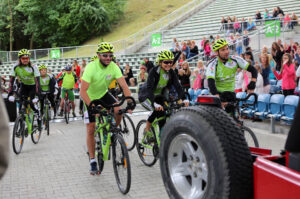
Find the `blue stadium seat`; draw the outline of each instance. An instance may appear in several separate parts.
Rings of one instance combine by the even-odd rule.
[[[282,80],[277,80],[279,81],[274,80],[276,81],[276,85],[272,84],[274,85],[271,84],[270,89],[270,93],[273,94],[279,93],[282,89],[281,86],[282,84]],[[273,79],[272,81],[274,81]]]
[[[285,121],[286,123],[291,124],[294,118],[294,115],[299,101],[299,97],[298,96],[290,95],[285,98],[283,105],[283,117],[282,115],[281,120]]]
[[[253,106],[244,107],[246,108],[241,108],[241,113],[242,117],[243,115],[249,117],[249,118],[253,118],[254,117],[254,113],[256,108],[256,105],[251,105]],[[244,103],[251,104],[253,104],[255,100],[255,98],[256,97],[252,96]]]
[[[270,85],[276,85],[277,81],[278,80],[272,79],[270,79]]]
[[[258,96],[258,100],[256,109],[254,115],[260,119],[265,119],[267,114],[268,114],[269,108],[270,99],[271,95],[269,94],[262,94]]]
[[[268,118],[274,118],[276,120],[280,120],[281,117],[283,113],[282,112],[282,107],[284,100],[284,95],[280,94],[275,94],[271,96],[270,103],[269,113],[267,115]]]
[[[191,98],[191,101],[193,101],[194,93],[194,91],[191,87],[190,89],[189,87],[188,92]]]
[[[201,95],[209,95],[209,91],[207,89],[203,89],[201,92]]]
[[[236,93],[236,98],[241,99],[247,98],[245,97],[247,96],[246,92],[240,92]],[[239,105],[240,106],[242,106],[242,103],[244,102],[240,102]]]

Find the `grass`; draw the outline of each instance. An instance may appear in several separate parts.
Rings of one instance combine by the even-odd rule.
[[[101,40],[109,42],[125,39],[131,35],[137,32],[147,26],[152,24],[164,16],[165,16],[184,5],[192,1],[193,0],[127,0],[127,4],[125,7],[124,16],[117,25],[112,28],[113,31],[105,35],[101,36],[97,36],[83,43],[82,45],[97,45]],[[77,50],[80,57],[91,56],[97,49],[85,48]],[[64,53],[64,58],[71,57],[77,56],[75,50]]]

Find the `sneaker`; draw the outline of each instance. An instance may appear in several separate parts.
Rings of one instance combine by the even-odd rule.
[[[99,175],[100,174],[97,167],[97,162],[92,162],[91,164],[90,162],[91,169],[90,170],[90,174],[93,175]]]
[[[72,112],[73,117],[77,117],[76,116],[75,112]]]

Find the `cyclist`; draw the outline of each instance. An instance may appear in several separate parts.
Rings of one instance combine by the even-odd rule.
[[[153,134],[149,133],[151,126],[152,122],[157,118],[161,117],[165,115],[163,108],[164,100],[160,96],[165,88],[172,89],[174,87],[178,95],[178,99],[184,99],[185,95],[183,90],[180,84],[177,76],[172,68],[173,64],[174,57],[173,53],[169,50],[163,50],[158,54],[157,63],[159,64],[151,69],[146,83],[146,89],[140,92],[145,92],[146,100],[141,104],[148,110],[153,111],[149,117],[146,124],[145,132],[151,135]],[[184,100],[185,106],[188,106],[189,102],[188,100]],[[161,128],[164,125],[165,121],[163,121],[159,124]]]
[[[54,116],[56,116],[55,102],[54,99],[55,86],[56,82],[55,78],[51,75],[47,74],[47,66],[43,65],[40,65],[39,68],[40,73],[41,77],[40,78],[41,94],[39,97],[41,107],[40,105],[41,116],[42,115],[43,115],[44,100],[45,100],[46,95],[42,94],[44,93],[48,93],[48,98],[54,111]]]
[[[222,102],[223,106],[226,106],[226,102],[231,101],[235,96],[222,95],[223,92],[227,91],[232,92],[232,95],[234,95],[235,85],[235,77],[237,69],[240,68],[251,72],[252,76],[250,83],[248,85],[248,92],[253,92],[255,88],[256,84],[257,73],[256,69],[245,60],[237,56],[233,56],[229,55],[230,51],[228,45],[229,45],[225,39],[218,39],[213,45],[213,50],[217,56],[212,59],[207,65],[206,71],[206,75],[208,80],[208,86],[211,94],[219,96]],[[228,92],[225,93],[228,94]]]
[[[111,82],[116,79],[118,83],[123,90],[125,96],[131,96],[131,93],[121,72],[119,68],[112,60],[113,56],[114,48],[111,44],[106,42],[103,42],[98,45],[97,56],[99,58],[92,62],[87,65],[82,78],[82,83],[81,87],[80,94],[83,100],[87,106],[87,110],[84,114],[85,122],[87,126],[87,145],[90,157],[90,163],[91,167],[90,172],[91,175],[100,174],[97,169],[97,164],[95,160],[95,141],[94,137],[95,125],[95,117],[92,113],[93,108],[90,103],[96,99],[100,99],[104,107],[105,104],[112,105],[118,101],[108,92],[108,87]],[[122,118],[122,116],[118,114],[120,107],[116,107],[114,110],[116,122],[117,127],[119,125]],[[128,101],[128,105],[130,104]]]
[[[39,72],[36,66],[32,65],[31,61],[30,60],[30,52],[26,49],[21,49],[18,53],[18,62],[13,68],[10,79],[8,93],[9,91],[9,95],[12,95],[13,89],[14,84],[16,77],[19,77],[20,83],[19,93],[18,93],[21,98],[21,99],[30,97],[31,100],[34,99],[35,95],[39,94],[40,88],[39,84],[40,80],[39,81],[40,76]],[[35,108],[35,107],[31,101],[30,105],[33,111],[38,114],[38,122],[41,122],[41,118],[40,115],[39,110]]]
[[[72,111],[73,117],[76,117],[75,111],[75,107],[74,98],[75,100],[73,89],[77,81],[77,77],[75,73],[72,71],[72,67],[71,65],[67,65],[65,68],[65,71],[67,72],[62,73],[62,75],[58,78],[57,82],[60,83],[58,82],[62,81],[61,100],[60,105],[61,109],[59,115],[59,116],[63,116],[63,109],[65,94],[67,93],[69,99],[71,103],[73,112]]]

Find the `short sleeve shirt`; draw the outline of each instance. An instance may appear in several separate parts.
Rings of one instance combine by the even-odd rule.
[[[50,83],[51,77],[48,75],[44,76],[46,77],[40,77],[40,82],[41,90],[45,92],[51,91],[50,90]]]
[[[107,93],[110,83],[114,80],[118,79],[122,77],[122,74],[120,69],[114,62],[110,62],[110,64],[109,65],[105,67],[101,64],[99,60],[95,60],[87,65],[83,74],[82,79],[88,83],[89,83],[89,87],[87,91],[88,97],[89,95],[90,100],[100,99],[101,98]]]
[[[73,89],[75,84],[75,73],[73,72],[69,74],[66,71],[63,75],[63,80],[62,87],[65,89]]]
[[[19,77],[21,82],[26,85],[35,85],[35,77],[41,76],[40,75],[39,71],[36,66],[31,66],[33,67],[27,66],[16,66],[12,69],[11,76],[15,77],[17,76]]]
[[[230,91],[234,92],[235,86],[235,78],[236,72],[238,67],[242,69],[247,70],[249,63],[245,60],[240,57],[236,56],[231,56],[225,64],[221,61],[220,61],[218,57],[214,58],[211,62],[210,61],[207,67],[206,72],[207,79],[211,78],[215,79],[216,87],[219,92]]]

